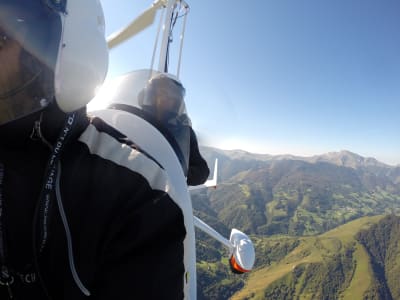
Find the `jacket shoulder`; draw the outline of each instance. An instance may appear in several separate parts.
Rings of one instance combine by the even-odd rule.
[[[153,189],[164,190],[168,183],[167,174],[157,160],[149,155],[138,147],[123,134],[116,129],[109,125],[99,118],[93,118],[90,123],[82,133],[78,140],[86,146],[89,153],[114,164],[126,168],[131,172],[138,173],[144,177]]]

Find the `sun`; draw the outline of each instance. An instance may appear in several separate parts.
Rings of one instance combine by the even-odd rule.
[[[107,84],[103,84],[103,85],[97,88],[96,89],[95,96],[87,105],[87,112],[99,110],[107,108],[108,104],[110,103],[110,99],[113,99],[113,94],[114,96],[115,91],[114,89],[109,87]]]

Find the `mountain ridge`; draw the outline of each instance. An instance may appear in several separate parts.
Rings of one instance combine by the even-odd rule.
[[[201,146],[201,151],[206,152],[211,150],[227,156],[232,159],[261,160],[261,161],[276,160],[299,160],[313,163],[323,161],[333,163],[337,165],[352,167],[372,166],[376,166],[390,168],[395,168],[400,167],[400,164],[394,165],[387,164],[379,161],[373,157],[365,157],[353,152],[346,150],[334,151],[312,156],[302,156],[290,154],[278,154],[274,155],[270,154],[260,154],[238,149],[231,150],[227,150],[206,146]]]

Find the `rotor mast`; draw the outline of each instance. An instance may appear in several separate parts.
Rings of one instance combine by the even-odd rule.
[[[183,44],[184,33],[186,25],[186,20],[189,7],[187,3],[183,0],[156,0],[151,7],[146,10],[129,24],[128,25],[107,37],[108,48],[111,49],[131,38],[153,24],[157,11],[160,10],[163,12],[160,17],[159,26],[157,33],[155,45],[153,51],[153,57],[151,61],[151,70],[154,66],[154,58],[156,55],[158,49],[159,57],[157,72],[168,72],[169,54],[169,48],[172,41],[172,32],[177,18],[184,17],[183,23],[180,36],[180,46],[178,52],[178,56],[176,73],[176,77],[179,77]],[[159,40],[159,34],[162,27],[161,45],[159,50],[158,48]],[[184,11],[184,15],[178,15],[182,7]]]
[[[176,0],[167,0],[166,8],[165,21],[164,19],[163,30],[162,41],[160,51],[160,55],[159,62],[158,71],[162,72],[166,72],[166,65],[168,53],[168,49],[171,37],[171,29],[172,15],[176,6]]]
[[[189,8],[188,4],[182,0],[164,0],[167,1],[165,6],[166,12],[164,17],[163,26],[163,31],[160,49],[160,53],[158,65],[158,72],[169,72],[168,67],[169,52],[169,47],[172,41],[172,37],[174,22],[176,20],[173,20],[175,10],[180,8],[183,7],[185,11],[184,16],[183,14],[184,19],[181,31],[180,38],[180,43],[178,57],[177,67],[176,72],[176,76],[179,77],[180,67],[182,52],[184,35],[186,24],[186,19]],[[179,17],[179,10],[176,17]],[[178,4],[180,4],[179,8],[178,8]]]

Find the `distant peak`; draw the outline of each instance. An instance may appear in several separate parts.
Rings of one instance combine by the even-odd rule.
[[[342,150],[338,152],[329,152],[325,154],[319,155],[314,157],[314,161],[324,161],[336,164],[336,165],[354,168],[364,167],[371,166],[385,166],[384,164],[379,162],[374,158],[368,157],[364,157],[348,150]]]

